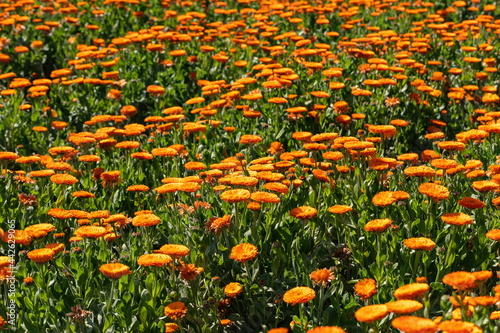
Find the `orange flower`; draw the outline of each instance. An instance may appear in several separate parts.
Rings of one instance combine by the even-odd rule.
[[[442,321],[438,326],[439,330],[449,333],[476,332],[481,332],[481,330],[474,324],[470,322],[468,322],[457,320],[449,320],[445,321]]]
[[[182,302],[173,302],[166,306],[164,310],[164,314],[168,317],[173,320],[177,320],[183,318],[186,314],[188,310],[187,306]]]
[[[37,263],[44,263],[53,259],[56,253],[54,250],[47,248],[42,248],[40,249],[36,249],[31,251],[27,254],[29,259]]]
[[[370,323],[374,321],[379,320],[385,317],[389,312],[387,306],[382,304],[373,304],[375,305],[371,305],[365,306],[359,309],[355,312],[355,317],[357,321],[362,322]]]
[[[445,275],[442,280],[442,282],[453,287],[454,289],[461,290],[469,290],[476,287],[476,278],[472,273],[463,271],[457,271]]]
[[[198,275],[204,271],[205,270],[201,267],[197,267],[193,264],[186,264],[182,263],[179,269],[180,271],[181,279],[182,279],[186,281],[193,281]]]
[[[165,333],[172,333],[178,330],[179,328],[179,326],[175,323],[166,323],[165,326]]]
[[[443,186],[433,183],[423,183],[418,187],[419,192],[435,200],[439,200],[448,199],[449,195],[449,192],[447,188]]]
[[[318,212],[315,208],[308,206],[303,206],[292,209],[289,214],[293,217],[303,220],[307,220],[312,218],[316,216]]]
[[[97,226],[82,226],[77,229],[76,229],[74,233],[76,236],[90,238],[98,238],[103,236],[107,234],[107,230],[103,227]]]
[[[242,263],[253,259],[259,254],[258,249],[255,245],[247,243],[242,243],[237,245],[232,248],[230,254],[230,258],[237,261]]]
[[[242,135],[240,138],[239,143],[242,144],[254,144],[258,143],[262,141],[262,139],[260,136],[256,135]]]
[[[177,244],[165,244],[156,252],[161,253],[162,253],[170,256],[174,258],[178,258],[183,257],[188,255],[190,251],[189,248],[183,245]]]
[[[390,312],[397,314],[406,314],[414,312],[419,310],[423,308],[423,304],[417,301],[413,300],[399,300],[391,302],[385,304]]]
[[[225,201],[230,203],[234,203],[244,201],[248,201],[246,200],[250,199],[251,194],[250,191],[243,189],[236,189],[232,190],[229,190],[225,191],[220,195],[221,199]]]
[[[430,290],[430,286],[426,283],[411,283],[398,288],[394,291],[394,295],[396,299],[400,300],[401,299],[414,299],[419,297],[426,293],[426,292]]]
[[[145,266],[153,266],[160,267],[172,262],[172,258],[168,255],[160,253],[155,253],[151,254],[145,254],[140,256],[137,261],[138,265]]]
[[[355,294],[359,296],[362,300],[365,300],[370,298],[377,293],[377,288],[376,281],[373,279],[364,279],[362,280],[361,280],[355,284],[354,289]]]
[[[159,224],[162,220],[157,216],[153,214],[140,214],[142,215],[135,216],[132,220],[132,224],[135,226],[139,226],[144,227],[153,226]]]
[[[364,226],[364,230],[370,232],[382,232],[389,228],[391,225],[393,221],[390,219],[376,219],[370,221]]]
[[[473,223],[473,219],[469,215],[462,213],[448,213],[441,216],[442,221],[446,223],[446,224],[450,224],[458,226],[468,225]]]
[[[107,263],[109,264],[105,264],[101,265],[99,269],[101,273],[108,277],[112,279],[117,279],[121,278],[121,277],[132,273],[129,266],[119,263]]]
[[[415,250],[421,250],[430,251],[436,247],[436,243],[430,239],[428,238],[423,237],[419,237],[417,238],[411,238],[404,240],[404,245],[409,248]]]
[[[353,208],[349,206],[345,205],[336,205],[329,208],[328,207],[328,211],[334,214],[343,214],[353,210]]]
[[[275,204],[280,202],[280,198],[275,194],[267,192],[261,192],[257,191],[259,192],[253,192],[251,195],[251,199],[262,203],[273,203]]]
[[[317,327],[316,327],[307,331],[306,333],[347,333],[342,328],[335,326],[319,326]]]
[[[75,177],[71,175],[67,174],[55,174],[50,177],[50,181],[56,184],[65,185],[72,185],[78,182],[78,179]]]
[[[231,224],[231,215],[225,215],[221,218],[212,218],[206,223],[205,227],[211,231],[215,232],[216,235],[220,234],[224,228],[228,228]]]
[[[232,282],[225,286],[224,291],[224,292],[227,298],[228,297],[233,298],[239,295],[243,291],[243,287],[240,283],[234,282]]]
[[[484,207],[486,205],[480,200],[475,198],[469,197],[464,197],[458,201],[459,205],[471,209],[480,209]]]
[[[434,321],[430,319],[412,316],[401,316],[394,319],[391,323],[393,327],[405,333],[436,333],[438,326]]]
[[[296,287],[287,291],[283,296],[283,301],[289,304],[293,305],[306,303],[316,297],[316,294],[314,290],[308,287]]]
[[[324,268],[312,272],[309,276],[314,282],[316,284],[321,285],[324,289],[328,283],[334,280],[334,274],[330,269]]]
[[[486,233],[486,237],[490,238],[491,239],[496,241],[500,241],[500,229],[492,229]]]

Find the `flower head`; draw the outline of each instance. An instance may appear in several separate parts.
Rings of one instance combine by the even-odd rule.
[[[314,290],[308,287],[296,287],[287,291],[283,296],[283,301],[292,305],[295,305],[301,303],[305,303],[315,298],[316,294]]]

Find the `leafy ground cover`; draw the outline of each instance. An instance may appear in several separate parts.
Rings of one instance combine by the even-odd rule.
[[[500,313],[497,306],[499,300],[500,172],[498,70],[500,10],[492,1],[273,1],[140,1],[136,0],[56,1],[21,0],[1,3],[0,34],[0,155],[2,192],[0,278],[1,282],[0,327],[17,332],[402,332],[498,332]],[[9,322],[9,297],[16,302],[16,320]],[[9,257],[10,240],[15,239],[15,257]],[[12,280],[16,293],[8,295]]]

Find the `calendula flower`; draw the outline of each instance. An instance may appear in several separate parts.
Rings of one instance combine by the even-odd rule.
[[[422,308],[423,308],[423,304],[417,301],[413,300],[398,300],[396,301],[390,302],[385,304],[387,307],[388,311],[397,314],[407,314],[418,311]]]
[[[145,254],[140,256],[137,261],[138,265],[145,266],[153,266],[160,267],[172,262],[172,258],[168,255],[160,253],[155,253],[151,254]]]
[[[389,312],[387,306],[383,304],[375,304],[371,305],[365,306],[357,310],[354,315],[357,321],[362,322],[370,323],[374,321],[379,320],[385,317]]]
[[[71,175],[67,174],[55,174],[50,177],[50,181],[56,184],[65,185],[72,185],[78,182],[78,179],[75,177]]]
[[[319,326],[317,327],[316,327],[307,331],[306,333],[347,333],[342,328],[335,326]]]
[[[443,283],[451,286],[457,290],[469,290],[477,287],[476,282],[476,278],[472,273],[463,271],[457,271],[445,275],[442,280]]]
[[[170,256],[174,258],[178,258],[182,257],[187,256],[190,252],[189,248],[184,245],[176,244],[165,244],[156,252],[161,253],[162,253]]]
[[[242,243],[237,245],[232,248],[230,254],[230,258],[237,261],[242,263],[253,259],[259,254],[258,249],[255,245],[247,243]]]
[[[142,215],[135,216],[132,220],[132,224],[135,226],[139,226],[144,227],[153,226],[159,224],[162,220],[157,216],[153,214],[140,214]]]
[[[228,297],[233,298],[237,296],[242,293],[243,289],[243,287],[240,283],[236,282],[231,282],[233,283],[230,283],[224,287],[224,292],[227,298]]]
[[[390,219],[376,219],[374,220],[368,221],[364,227],[364,230],[370,232],[382,232],[388,229],[391,225],[393,221]]]
[[[359,296],[362,300],[365,300],[370,298],[377,293],[377,285],[375,280],[373,279],[364,279],[362,280],[361,280],[355,284],[354,289],[355,294]]]
[[[175,323],[166,323],[165,326],[165,333],[172,333],[178,330],[179,328],[179,326]]]
[[[236,189],[232,190],[229,190],[225,191],[220,195],[221,199],[227,202],[231,203],[235,203],[243,201],[247,201],[250,197],[251,195],[250,191],[243,189]]]
[[[419,192],[435,200],[441,200],[448,199],[449,195],[449,190],[445,187],[444,186],[433,183],[422,183],[418,188]]]
[[[56,253],[54,250],[47,248],[42,248],[40,249],[36,249],[28,252],[28,258],[33,261],[37,263],[44,263],[53,259]]]
[[[405,333],[434,333],[438,330],[438,325],[431,319],[413,316],[400,316],[392,320],[391,325],[395,328]]]
[[[180,271],[181,278],[186,281],[193,281],[200,274],[205,270],[201,267],[198,267],[193,264],[186,264],[182,263],[179,269]]]
[[[109,264],[105,264],[101,265],[99,269],[101,273],[108,277],[112,279],[117,279],[121,278],[121,277],[132,273],[129,266],[119,263],[107,263]]]
[[[316,284],[321,286],[325,288],[327,284],[334,280],[334,274],[330,269],[324,268],[323,269],[319,269],[312,272],[309,276],[314,282]]]
[[[306,303],[310,301],[316,297],[316,294],[314,290],[308,287],[296,287],[287,291],[283,296],[283,301],[289,304],[294,305],[299,304]]]
[[[409,248],[415,250],[421,250],[430,251],[436,247],[436,243],[430,239],[428,238],[422,237],[418,237],[416,238],[410,238],[403,241],[404,245]]]
[[[293,217],[303,220],[307,220],[312,218],[316,216],[318,212],[315,208],[308,206],[303,206],[292,209],[289,214]]]
[[[402,299],[413,299],[417,298],[421,296],[430,290],[430,286],[426,283],[411,283],[398,288],[394,291],[394,297],[399,300]]]
[[[166,306],[164,310],[164,314],[168,317],[173,320],[177,320],[183,318],[186,314],[188,310],[187,306],[182,302],[173,302]]]
[[[462,213],[448,213],[441,216],[441,220],[447,224],[453,224],[451,225],[461,226],[470,224],[474,223],[472,217],[466,214]]]

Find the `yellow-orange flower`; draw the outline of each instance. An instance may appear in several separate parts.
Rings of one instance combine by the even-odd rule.
[[[187,306],[182,302],[173,302],[166,306],[164,310],[164,314],[168,317],[173,320],[177,320],[183,318],[186,314],[188,310]]]
[[[132,273],[129,266],[119,263],[107,263],[109,264],[105,264],[101,265],[99,269],[101,273],[102,273],[106,276],[112,279],[117,279],[121,278],[121,277]]]
[[[232,248],[230,254],[230,258],[237,261],[242,263],[253,259],[259,254],[258,249],[255,245],[247,243],[242,243],[237,245]]]
[[[296,287],[287,291],[283,296],[283,301],[292,305],[300,304],[305,303],[315,298],[316,294],[314,290],[308,287]]]

